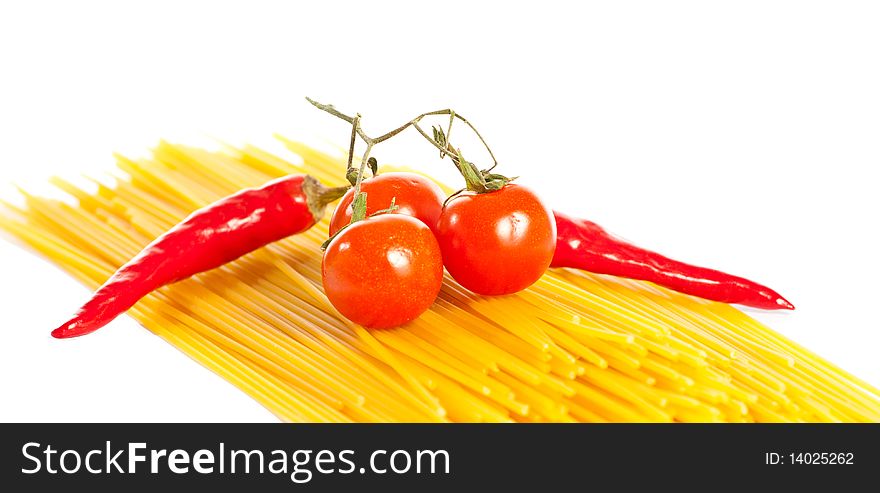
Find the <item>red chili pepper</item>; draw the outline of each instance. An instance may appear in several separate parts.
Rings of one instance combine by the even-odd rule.
[[[198,210],[148,245],[136,256],[116,271],[77,312],[71,319],[52,332],[55,338],[70,338],[90,333],[104,326],[155,289],[222,265],[267,244],[306,230],[315,224],[323,215],[325,206],[343,195],[348,188],[326,188],[309,175],[293,175],[274,180],[259,188],[243,190]]]
[[[746,279],[710,269],[683,263],[633,245],[612,236],[597,224],[583,219],[576,219],[554,211],[557,227],[557,244],[551,267],[570,267],[596,273],[649,281],[676,291],[706,299],[729,303],[735,303],[765,309],[794,309],[793,305],[771,289]]]

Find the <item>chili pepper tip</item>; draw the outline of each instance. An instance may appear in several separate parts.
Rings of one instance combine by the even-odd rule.
[[[66,333],[65,327],[59,327],[52,331],[51,334],[52,337],[58,339],[64,339],[69,337]]]
[[[82,321],[76,318],[75,318],[65,323],[51,332],[51,336],[57,339],[65,339],[84,335],[94,331],[100,327],[85,327]]]
[[[785,299],[780,296],[780,297],[777,298],[776,303],[779,307],[783,309],[794,310],[795,306],[791,303]]]
[[[723,301],[730,303],[741,304],[747,306],[768,310],[776,310],[781,309],[790,310],[794,310],[795,306],[778,293],[771,289],[748,280],[742,279],[741,281],[747,290],[746,295],[737,299],[731,298]]]

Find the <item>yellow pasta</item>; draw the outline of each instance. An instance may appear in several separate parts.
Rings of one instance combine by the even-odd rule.
[[[349,421],[525,421],[656,421],[661,422],[880,421],[880,392],[730,306],[693,298],[646,283],[565,270],[553,270],[527,291],[505,297],[485,298],[469,293],[447,278],[435,306],[414,322],[395,330],[368,331],[341,318],[321,291],[319,245],[327,236],[327,220],[306,232],[261,249],[226,266],[161,289],[143,299],[129,313],[145,327],[230,382],[286,421],[344,422]],[[86,191],[58,177],[51,182],[78,201],[78,206],[26,193],[24,207],[4,203],[0,226],[93,289],[100,285],[114,270],[154,238],[196,208],[241,189],[290,173],[308,173],[328,184],[340,184],[341,160],[291,140],[281,141],[304,161],[296,165],[251,145],[214,152],[162,142],[149,159],[133,160],[118,156],[119,177],[114,187],[99,184],[96,191]]]

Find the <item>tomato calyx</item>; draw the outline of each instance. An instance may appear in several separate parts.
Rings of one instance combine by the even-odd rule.
[[[487,144],[486,147],[493,159],[494,163],[490,168],[481,170],[473,163],[464,158],[460,149],[452,146],[449,140],[449,134],[451,130],[451,121],[449,128],[445,133],[441,127],[433,126],[432,129],[434,146],[441,149],[440,155],[441,159],[448,156],[465,180],[466,187],[450,195],[444,202],[444,206],[452,199],[465,191],[470,191],[478,194],[487,193],[499,190],[517,178],[491,172],[498,164]]]
[[[392,213],[400,208],[395,203],[397,197],[392,197],[389,207],[374,212],[366,217],[366,192],[358,192],[352,204],[353,212],[352,217],[350,222],[331,235],[322,243],[320,247],[322,251],[326,250],[331,242],[351,225],[368,217],[373,217],[379,215]]]
[[[480,170],[472,163],[464,159],[460,149],[456,149],[457,158],[453,159],[466,182],[466,190],[478,193],[486,193],[499,190],[518,177],[509,177],[495,173],[491,173],[491,170]]]
[[[352,186],[356,186],[359,170],[353,166],[351,162],[353,160],[349,157],[349,163],[346,172],[346,178]],[[367,165],[369,168],[373,177],[378,176],[378,160],[374,157],[369,157],[367,161]],[[351,156],[353,151],[348,155]]]
[[[444,207],[453,199],[466,191],[470,191],[478,194],[489,193],[500,190],[519,177],[509,177],[496,173],[492,173],[491,169],[480,170],[472,163],[464,158],[459,148],[455,150],[456,156],[449,155],[456,167],[464,178],[466,183],[466,187],[455,192],[448,197],[444,202]]]

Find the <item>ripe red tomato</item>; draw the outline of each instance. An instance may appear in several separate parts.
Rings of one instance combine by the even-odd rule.
[[[470,291],[484,295],[500,295],[514,293],[526,288],[539,279],[549,266],[555,250],[556,228],[552,211],[530,189],[514,184],[509,184],[497,191],[480,194],[465,192],[448,203],[441,214],[437,229],[444,265],[455,280]]]
[[[411,216],[421,220],[434,231],[445,199],[445,195],[440,187],[433,181],[418,174],[406,172],[388,172],[363,181],[360,189],[368,194],[367,207],[367,215],[389,207],[393,197],[398,208],[393,212]],[[330,220],[329,232],[331,236],[351,221],[354,190],[350,189],[341,199]]]
[[[424,223],[407,215],[395,214],[382,214],[355,223],[343,231],[329,243],[321,263],[324,290],[331,303],[348,319],[369,328],[390,328],[404,324],[416,318],[431,306],[438,294],[442,283],[443,271],[442,257],[439,246],[432,232]]]

